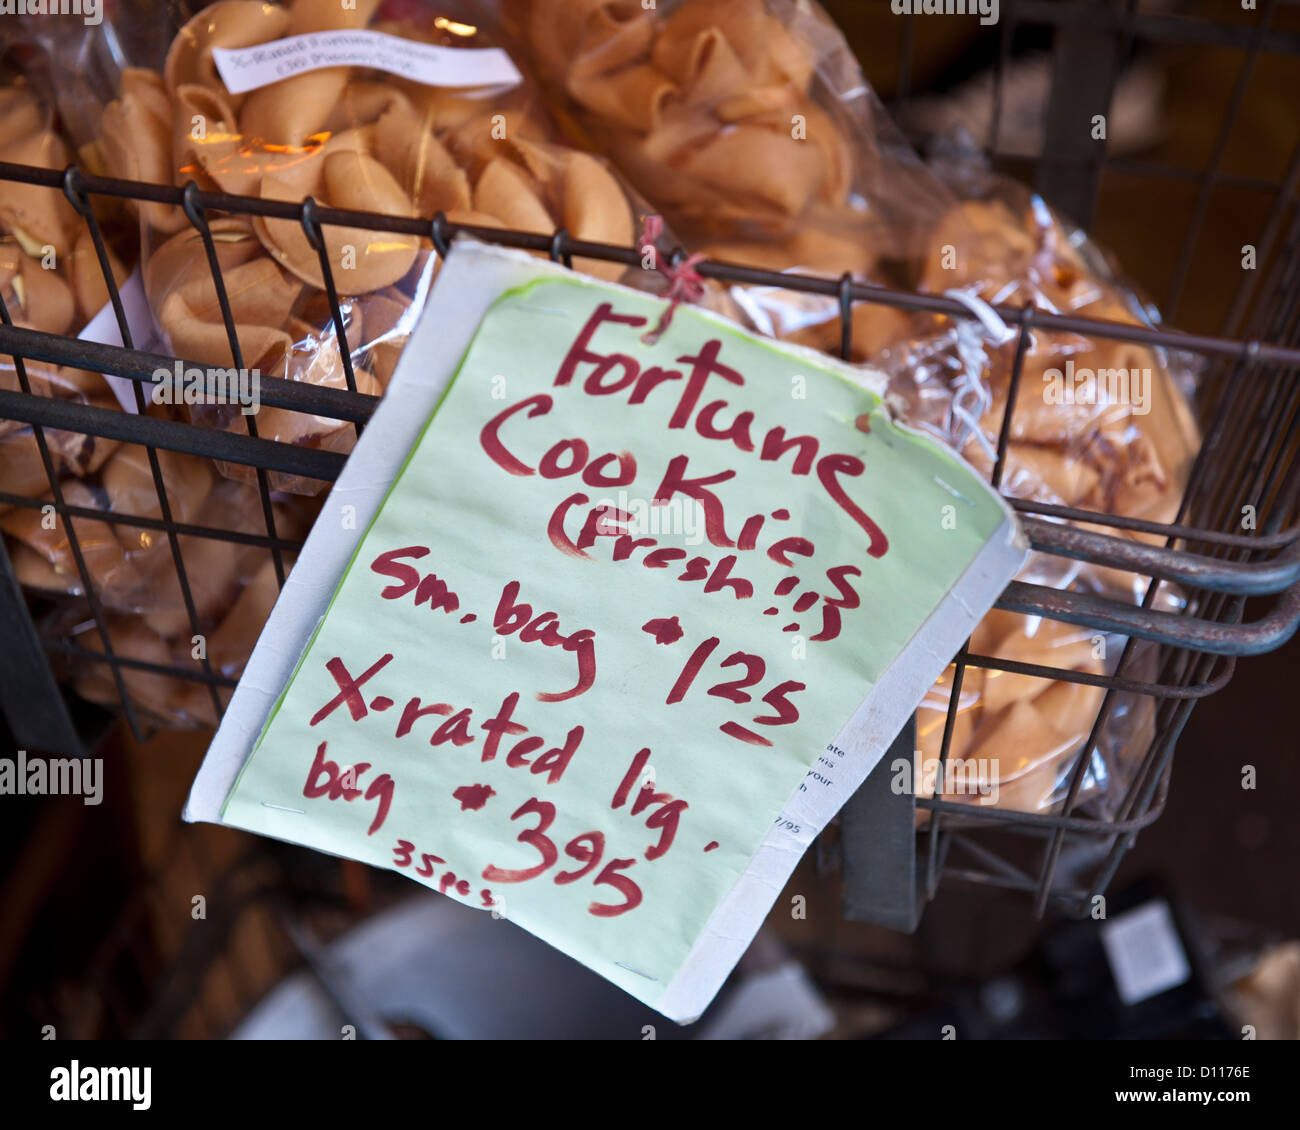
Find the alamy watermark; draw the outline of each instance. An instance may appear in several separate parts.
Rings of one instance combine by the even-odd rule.
[[[625,534],[636,537],[681,536],[685,545],[695,546],[703,543],[706,535],[703,508],[697,501],[676,496],[671,499],[660,502],[642,497],[633,497],[621,489],[615,499],[605,498],[596,503],[594,509],[606,511],[595,528],[597,533],[609,536]]]
[[[86,26],[96,26],[101,23],[103,16],[103,0],[0,0],[0,16],[18,15],[23,16],[81,16]]]
[[[103,776],[103,758],[28,758],[26,751],[19,750],[15,759],[0,758],[0,795],[81,795],[85,805],[98,806],[102,800]]]
[[[992,804],[996,804],[999,794],[999,774],[998,759],[950,757],[942,762],[937,758],[925,758],[918,749],[915,763],[901,757],[890,764],[893,774],[891,789],[896,795],[905,795],[911,792],[918,797],[965,796],[986,798]]]
[[[56,1102],[76,1101],[129,1102],[134,1110],[148,1110],[151,1106],[151,1068],[138,1066],[122,1067],[83,1065],[77,1060],[72,1060],[69,1065],[56,1067],[50,1071],[49,1100]]]
[[[1064,369],[1048,368],[1042,372],[1044,402],[1051,406],[1096,405],[1127,405],[1135,416],[1150,413],[1151,368],[1104,368],[1095,370],[1085,367],[1076,367],[1073,361],[1068,360]]]
[[[891,11],[896,15],[979,15],[981,25],[993,25],[999,20],[999,0],[891,0]]]
[[[260,373],[258,369],[208,368],[185,367],[182,361],[177,360],[172,368],[157,368],[152,375],[154,386],[150,395],[153,404],[239,404],[241,413],[247,416],[256,413],[260,407]]]

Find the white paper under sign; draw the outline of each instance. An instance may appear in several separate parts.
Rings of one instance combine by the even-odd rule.
[[[319,69],[338,66],[358,66],[380,70],[426,85],[446,87],[513,86],[521,81],[521,75],[506,52],[499,48],[456,48],[427,44],[366,29],[310,32],[244,48],[213,47],[212,54],[221,78],[231,94],[240,94],[298,75]]]
[[[530,930],[676,1021],[699,1016],[746,948],[805,849],[866,777],[1025,556],[1012,512],[954,452],[891,419],[879,374],[760,337],[694,307],[682,307],[659,339],[646,341],[663,301],[514,252],[461,242],[452,250],[387,392],[334,487],[276,606],[194,785],[186,818],[219,821],[391,869]]]
[[[141,272],[138,266],[119,288],[121,302],[135,351],[161,352],[163,348],[159,341],[145,293]],[[77,336],[82,340],[122,347],[123,342],[115,311],[110,301],[99,311]],[[124,410],[129,413],[136,414],[135,380],[106,373],[105,378]],[[150,398],[153,386],[146,383],[143,387],[146,401]]]

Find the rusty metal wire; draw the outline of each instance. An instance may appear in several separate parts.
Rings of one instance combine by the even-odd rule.
[[[939,760],[949,757],[964,672],[980,668],[1099,686],[1106,692],[1090,737],[1075,756],[1065,801],[1053,812],[1023,813],[929,798],[915,803],[929,812],[921,888],[930,898],[945,878],[1026,891],[1041,912],[1050,905],[1077,910],[1106,886],[1135,835],[1160,815],[1176,740],[1197,700],[1221,688],[1232,675],[1236,657],[1269,651],[1287,641],[1300,623],[1300,318],[1300,211],[1294,207],[1300,160],[1297,152],[1263,222],[1260,262],[1274,264],[1266,280],[1243,279],[1221,337],[1003,306],[997,312],[1020,335],[993,479],[999,485],[1028,335],[1033,326],[1204,357],[1208,429],[1175,521],[1159,523],[1013,498],[1032,548],[1047,554],[1129,572],[1143,583],[1141,604],[1021,582],[1009,584],[996,607],[1118,634],[1127,640],[1114,673],[1098,675],[959,652]],[[0,180],[61,189],[84,219],[103,272],[124,345],[115,347],[15,327],[0,299],[0,354],[14,357],[19,390],[0,390],[0,417],[32,427],[103,650],[99,653],[56,638],[38,639],[34,627],[6,608],[0,583],[0,625],[14,624],[13,646],[0,650],[0,676],[9,688],[10,726],[35,749],[50,732],[66,738],[72,728],[48,720],[59,712],[43,652],[108,666],[130,726],[139,737],[149,729],[123,681],[123,671],[143,671],[205,685],[219,716],[233,680],[211,670],[175,669],[114,654],[100,601],[70,517],[165,533],[190,622],[199,631],[193,593],[176,540],[183,535],[265,547],[283,585],[286,555],[301,545],[277,534],[267,475],[275,472],[330,482],[341,472],[345,455],[264,439],[248,415],[246,435],[33,395],[25,362],[46,362],[128,378],[143,408],[143,383],[178,359],[134,349],[92,202],[99,197],[179,205],[203,243],[235,364],[243,360],[208,221],[212,213],[297,220],[318,252],[337,340],[346,341],[346,325],[321,232],[326,225],[417,235],[443,255],[459,235],[547,255],[569,266],[576,255],[642,269],[640,250],[576,240],[565,230],[535,234],[452,223],[447,217],[409,218],[202,191],[196,184],[174,187],[0,163]],[[49,428],[144,445],[159,499],[161,517],[105,512],[68,503],[44,437]],[[254,468],[265,533],[236,532],[174,521],[157,461],[158,449],[203,456]],[[862,302],[962,319],[974,317],[964,304],[945,297],[903,292],[855,281],[704,261],[699,274],[729,284],[779,288],[837,299],[842,314],[842,355],[852,354],[852,306]],[[1107,817],[1090,815],[1078,806],[1089,753],[1124,695],[1152,700],[1155,731],[1120,800]],[[347,389],[263,377],[262,404],[365,426],[378,399],[357,392],[348,349],[342,349]],[[1130,5],[1111,29],[1126,45],[1135,34],[1175,42],[1230,43],[1245,52],[1247,68],[1261,50],[1299,51],[1300,43],[1280,33],[1233,28],[1203,39],[1199,24],[1136,15]],[[1087,844],[1100,861],[1086,883],[1058,874],[1068,845]],[[1204,217],[1203,195],[1228,179],[1219,168],[1222,145],[1201,175],[1193,241]],[[1017,4],[1022,15],[1066,27],[1066,5]],[[1178,613],[1155,608],[1155,597],[1165,583],[1178,584],[1186,600]],[[1007,835],[1028,842],[1038,861],[1024,865],[1000,846]],[[1176,299],[1186,287],[1191,251],[1182,254],[1170,294]],[[0,504],[38,508],[47,503],[0,490]],[[1247,620],[1247,598],[1274,597],[1272,605]],[[1120,530],[1154,535],[1157,545],[1111,536]],[[1257,528],[1242,532],[1241,507],[1255,507]],[[1230,130],[1241,102],[1235,98],[1220,134]],[[1000,75],[1012,38],[1004,27]],[[905,57],[901,86],[908,89],[911,58]],[[1105,169],[1102,151],[1092,188]]]

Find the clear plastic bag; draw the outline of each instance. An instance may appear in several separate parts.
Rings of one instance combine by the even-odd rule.
[[[49,476],[52,471],[68,506],[157,520],[162,514],[145,450],[104,437],[51,428],[42,429],[51,465],[48,471],[32,426],[5,419],[0,422],[0,490],[34,504],[0,503],[0,527],[16,577],[26,590],[56,604],[58,617],[88,618],[84,582],[73,553],[68,521],[56,512]],[[9,182],[0,189],[0,292],[11,320],[18,326],[70,337],[82,331],[108,305],[109,294],[87,225],[61,190]],[[193,635],[166,537],[156,529],[79,517],[69,520],[97,597],[115,623],[135,625],[131,630],[161,630],[178,648]],[[36,21],[3,28],[7,62],[21,57],[23,74],[13,65],[0,69],[0,160],[62,171],[74,158],[53,108],[49,42],[19,42],[25,32],[52,26]],[[224,496],[210,461],[159,450],[158,456],[173,521],[209,521],[223,527],[261,513],[255,493],[231,482]],[[101,374],[30,360],[24,361],[25,387],[13,357],[0,356],[0,388],[117,411],[118,400]],[[248,586],[244,574],[256,571],[246,553],[235,562],[190,538],[180,539],[202,629]],[[138,223],[121,208],[96,200],[95,209],[115,283],[121,286],[137,256]],[[282,533],[296,525],[281,515]],[[236,642],[251,649],[253,634]]]
[[[167,635],[177,635],[189,625],[167,534],[153,526],[79,516],[70,520],[100,603],[115,611],[141,614]],[[265,533],[258,491],[244,484],[220,479],[209,460],[159,449],[157,455],[172,522],[252,534]],[[47,595],[84,596],[65,520],[49,504],[43,508],[15,507],[0,517],[0,528],[8,537],[16,574],[24,586]],[[61,480],[60,487],[67,505],[123,518],[129,515],[158,523],[163,514],[146,448],[120,443],[94,472]],[[185,535],[178,538],[201,619],[224,605],[255,568],[253,559],[267,550]],[[302,530],[302,519],[282,501],[272,504],[280,537]],[[38,500],[52,504],[48,482]]]
[[[524,85],[489,92],[431,87],[361,67],[330,68],[233,96],[214,67],[212,48],[252,46],[287,34],[364,26],[406,39],[455,47],[481,47],[486,36],[454,18],[466,4],[295,1],[284,7],[236,0],[189,15],[186,6],[119,9],[102,28],[43,23],[16,29],[41,60],[45,88],[77,141],[78,160],[92,172],[281,199],[429,217],[440,209],[457,221],[546,232],[565,226],[574,238],[630,244],[644,211],[599,159],[560,144],[536,96]],[[212,214],[209,219],[246,369],[344,388],[344,369],[318,258],[298,223]],[[116,654],[165,667],[202,670],[168,538],[161,530],[78,516],[72,521]],[[429,240],[326,227],[325,234],[358,390],[383,392],[438,265]],[[47,630],[102,652],[64,522],[55,515],[47,476],[31,429],[7,423],[0,432],[0,471],[7,489],[43,504],[40,508],[0,507],[0,520],[19,578],[28,589],[61,603]],[[130,225],[142,238],[145,289],[169,349],[183,358],[224,368],[234,363],[201,238],[179,208],[144,202]],[[268,551],[231,542],[183,535],[178,539],[205,649],[215,672],[238,676],[279,590]],[[48,429],[46,436],[67,503],[104,514],[162,517],[147,456],[140,448]],[[266,532],[252,468],[158,452],[172,520],[257,534]],[[136,669],[127,673],[128,692],[147,716],[164,725],[214,725],[211,695],[206,686]],[[351,423],[261,407],[259,435],[347,452],[356,437]],[[34,392],[116,406],[103,377],[32,363],[27,366]],[[314,494],[325,484],[270,474],[278,536],[303,537],[317,504],[284,491]],[[150,406],[147,411],[243,432],[240,405]],[[107,664],[80,661],[66,671],[82,694],[112,706],[119,694]],[[33,197],[71,229],[80,222],[59,191],[36,189]],[[71,148],[50,133],[43,161],[24,152],[12,158],[62,168]],[[578,259],[575,266],[606,277],[622,277],[623,266]],[[66,333],[75,323],[47,317],[37,328]],[[11,365],[2,379],[17,388]]]
[[[203,640],[213,675],[237,680],[280,592],[272,560],[264,555],[263,563],[227,590],[235,595],[208,611],[206,620],[213,625]],[[121,665],[123,680],[134,709],[148,721],[171,728],[215,727],[219,721],[208,685],[196,679]],[[168,636],[154,617],[112,616],[107,623],[113,655],[199,676],[204,672],[187,627]],[[76,691],[89,700],[114,708],[120,705],[120,695],[108,663],[91,661],[69,665],[68,674]],[[92,619],[65,611],[46,624],[46,630],[56,632],[89,651],[104,653],[102,638]],[[231,688],[221,686],[216,688],[223,710],[231,698]],[[205,557],[228,559],[231,555],[219,548],[208,548]],[[187,561],[195,557],[193,543],[186,550]],[[293,563],[293,555],[285,556],[286,569]],[[209,547],[222,544],[207,541]]]
[[[1027,499],[1167,524],[1176,518],[1200,439],[1187,397],[1195,385],[1195,367],[1185,355],[1056,330],[1033,328],[1029,332],[1001,484],[1003,493]],[[1151,700],[1120,693],[1093,746],[1085,748],[1103,696],[1099,687],[970,668],[963,683],[949,756],[966,767],[983,789],[963,789],[957,768],[932,784],[947,798],[1029,811],[1052,811],[1062,803],[1080,756],[1086,761],[1076,798],[1111,811],[1154,731]],[[917,288],[935,293],[957,290],[992,304],[1023,305],[1133,325],[1156,325],[1158,315],[1119,279],[1109,258],[1026,189],[1002,178],[979,176],[979,198],[965,200],[939,219],[922,262]],[[1017,339],[998,342],[975,322],[917,314],[907,335],[883,349],[875,360],[888,374],[891,397],[911,423],[943,438],[989,475],[1009,396]],[[982,622],[970,646],[975,653],[1100,675],[1113,673],[1124,641],[1045,620],[994,612]],[[1141,602],[1148,582],[1133,573],[1034,554],[1019,579]],[[950,700],[951,669],[918,711],[922,763],[937,758]],[[1126,675],[1152,679],[1154,649],[1138,643]],[[1177,587],[1161,585],[1156,607],[1176,612],[1184,603]],[[1106,528],[1109,535],[1157,544],[1155,535]]]
[[[115,655],[176,670],[204,671],[199,654],[206,653],[215,674],[238,677],[279,591],[270,550],[241,541],[182,534],[176,537],[190,597],[183,591],[170,539],[158,525],[163,515],[147,450],[143,447],[48,429],[44,431],[66,505],[106,515],[64,518],[55,510],[52,491],[31,429],[15,428],[0,433],[0,481],[5,491],[33,498],[37,506],[12,505],[0,511],[0,529],[18,582],[56,607],[43,624],[45,635],[103,652],[72,545],[72,531],[100,607],[104,610]],[[265,534],[261,502],[255,486],[222,478],[210,460],[158,448],[157,457],[172,522],[252,535]],[[211,697],[205,685],[126,665],[122,673],[133,702],[155,723],[173,726],[216,725]],[[63,657],[61,673],[84,696],[112,707],[121,701],[109,665],[79,657]],[[277,494],[271,502],[277,537],[291,541],[304,538],[319,505],[318,500]],[[141,518],[149,525],[106,519]],[[285,570],[293,564],[293,554],[283,554]]]
[[[0,297],[14,326],[51,334],[75,336],[108,304],[109,294],[88,227],[61,189],[6,181],[0,188]],[[43,91],[44,55],[34,51],[20,52],[12,42],[14,28],[6,25],[0,38],[0,161],[60,171],[73,160],[51,102]],[[0,491],[37,501],[50,492],[49,478],[31,425],[0,419]],[[23,366],[30,394],[110,409],[118,406],[109,386],[99,374],[27,359]],[[118,447],[117,441],[55,429],[43,431],[55,475],[79,477],[94,475]],[[120,212],[110,206],[96,209],[111,271],[120,286],[134,260],[134,227],[123,227]],[[16,393],[24,389],[14,357],[0,354],[0,389]],[[0,502],[0,515],[13,514],[15,506]]]
[[[1112,813],[1154,734],[1154,710],[1150,698],[1119,692],[1091,747],[1087,745],[1103,700],[1104,688],[1091,684],[968,665],[964,671],[947,759],[939,763],[956,668],[950,666],[917,710],[917,795],[1026,812],[1055,812],[1067,796],[1081,756],[1084,762],[1074,800],[1103,812]],[[1113,675],[1126,641],[1121,636],[1038,617],[993,610],[980,622],[970,641],[970,654],[1096,676]],[[1079,591],[1098,592],[1095,569],[1036,554],[1019,579]],[[1129,660],[1128,678],[1154,678],[1155,648],[1139,642]]]
[[[80,151],[91,165],[115,176],[180,186],[193,179],[202,189],[297,203],[310,196],[323,206],[428,218],[440,211],[456,222],[549,233],[563,226],[573,238],[630,245],[640,220],[640,206],[601,160],[560,143],[550,120],[527,83],[488,89],[434,86],[366,66],[327,66],[232,94],[217,68],[213,50],[268,46],[293,35],[366,29],[416,44],[463,50],[486,47],[488,36],[472,22],[474,5],[454,0],[424,3],[222,0],[191,16],[184,3],[145,13],[124,9],[107,28],[113,51],[94,33],[60,44],[58,51],[102,84],[105,54],[128,60],[101,115],[93,112],[95,80],[79,95],[66,93],[67,116],[89,134]],[[325,291],[320,256],[298,220],[212,214],[210,224],[246,371],[336,388],[346,388],[345,350],[358,392],[383,393],[438,265],[430,238],[324,225],[323,240],[347,334],[341,346]],[[140,205],[146,293],[169,348],[180,358],[219,368],[236,367],[202,240],[179,207],[150,203]],[[355,428],[347,421],[265,408],[257,416],[259,435],[289,443],[346,452],[355,443]],[[243,432],[242,404],[194,406],[196,423]],[[272,474],[272,488],[308,494],[322,490],[320,482]],[[622,277],[620,264],[577,260],[575,267],[605,277]],[[222,474],[248,480],[249,468],[221,463]]]
[[[49,477],[32,427],[17,421],[0,419],[0,491],[31,499],[40,499],[50,492]],[[28,386],[34,395],[70,400],[103,408],[115,408],[117,402],[100,374],[53,366],[28,360],[25,364]],[[44,435],[55,475],[79,478],[95,474],[118,447],[116,440],[46,427]],[[4,356],[0,358],[0,388],[18,392],[22,387],[12,358]],[[0,515],[5,515],[15,508],[0,501]]]
[[[746,266],[904,284],[902,267],[921,253],[926,232],[954,197],[923,165],[892,124],[840,33],[816,4],[789,0],[668,0],[649,6],[618,0],[498,0],[497,7],[519,51],[540,73],[561,118],[588,147],[605,154],[687,242],[690,250]],[[839,348],[839,310],[835,300],[764,288],[734,287],[714,305],[767,333],[814,347]],[[906,321],[881,307],[859,306],[854,315],[855,358],[862,360]]]
[[[106,619],[113,654],[199,677],[205,673],[204,656],[214,675],[238,679],[280,591],[270,550],[234,540],[181,534],[177,539],[197,623],[192,621],[167,535],[146,527],[76,518],[73,522]],[[159,451],[174,521],[253,536],[265,532],[256,488],[217,476],[210,461]],[[184,676],[122,667],[124,682],[135,706],[156,723],[173,727],[216,726],[217,718],[207,684]],[[144,449],[126,445],[93,487],[72,479],[65,489],[71,503],[156,519],[159,509]],[[30,524],[10,529],[8,515],[0,523],[11,536],[11,553],[20,581],[48,595],[81,596],[82,590],[65,535],[58,526],[47,533],[34,533]],[[65,599],[44,623],[45,632],[97,653],[105,649],[86,602]],[[111,707],[121,703],[109,664],[76,658],[64,662],[63,673],[82,696]],[[276,531],[280,539],[299,540],[305,537],[319,505],[316,500],[289,495],[272,500]],[[287,551],[281,557],[287,575],[296,557]],[[219,688],[223,703],[229,699],[229,688]],[[40,571],[55,582],[42,585]]]
[[[61,190],[7,181],[0,190],[0,295],[13,325],[52,334],[74,335],[108,302],[108,293],[87,227]],[[56,127],[56,116],[33,82],[6,58],[0,69],[0,161],[61,171],[71,160],[70,149]],[[38,501],[51,492],[47,470],[32,427],[17,421],[0,419],[0,491]],[[23,367],[31,395],[107,407],[116,403],[102,375],[27,359]],[[45,429],[44,434],[54,474],[61,476],[94,476],[119,446],[115,441],[54,429]],[[30,528],[38,534],[53,521],[51,512],[0,503],[3,527]],[[16,563],[21,579],[37,578],[61,591],[65,582],[33,550],[28,557],[19,546]],[[0,354],[0,388],[12,393],[24,390],[15,358]],[[119,283],[126,275],[120,259],[111,246],[106,249]]]
[[[54,334],[76,334],[108,301],[108,291],[88,229],[61,189],[6,181],[0,194],[0,291],[14,325]],[[70,149],[55,127],[54,113],[26,77],[0,67],[0,161],[62,171],[71,161]],[[107,249],[116,280],[120,283],[127,272],[111,245]],[[11,377],[5,376],[5,387],[10,387]]]
[[[1001,487],[1013,496],[1159,522],[1172,522],[1200,439],[1186,396],[1195,383],[1189,358],[1130,343],[1035,327],[1028,336]],[[963,202],[940,218],[923,261],[917,289],[937,294],[957,289],[991,304],[1032,305],[1046,312],[1072,314],[1136,326],[1156,324],[1156,313],[1116,278],[1110,263],[1096,247],[1062,223],[1040,199],[1015,183],[998,178],[983,198]],[[979,469],[991,474],[1017,347],[1015,336],[1000,344],[981,333],[978,323],[931,315],[915,315],[908,335],[881,350],[874,360],[890,376],[890,391],[913,424],[946,439]]]

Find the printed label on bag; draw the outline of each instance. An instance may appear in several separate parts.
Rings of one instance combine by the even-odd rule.
[[[499,48],[453,48],[422,43],[370,30],[338,30],[293,36],[245,48],[233,49],[213,47],[213,55],[219,74],[231,94],[241,94],[309,71],[336,66],[361,66],[380,70],[427,85],[449,87],[513,86],[523,79],[506,52]]]

